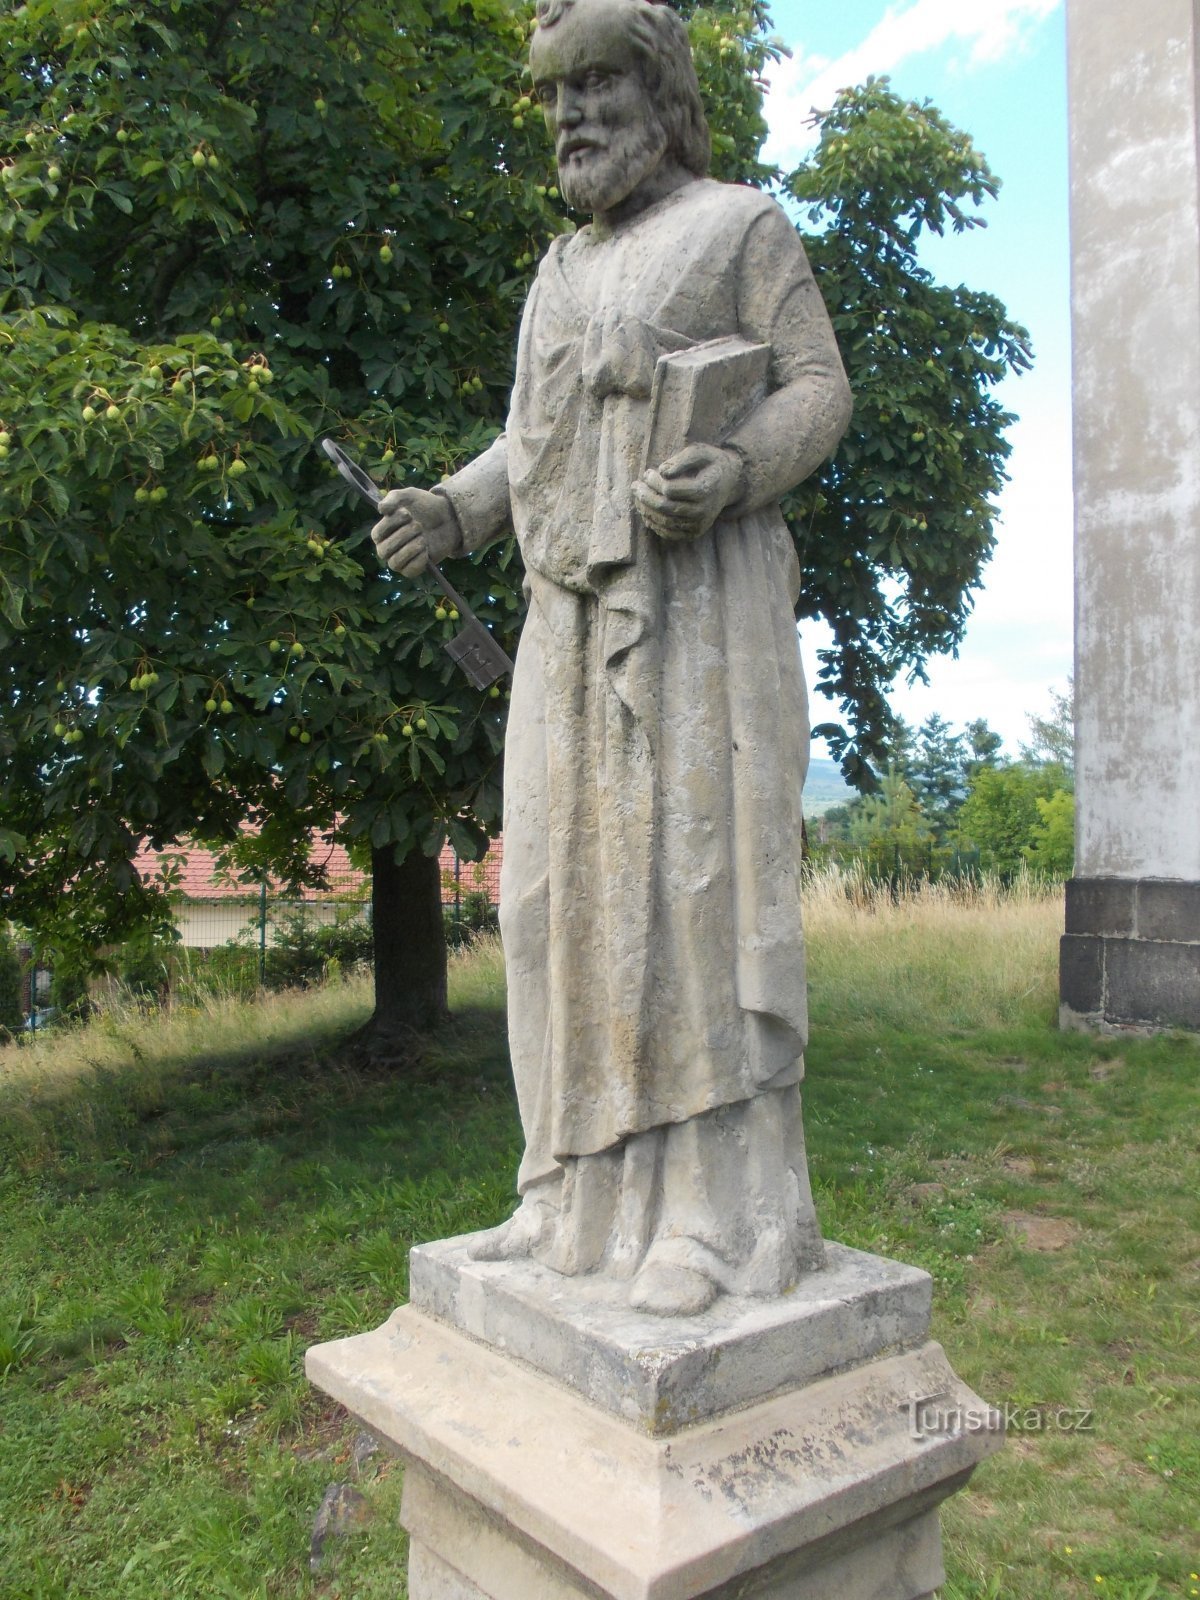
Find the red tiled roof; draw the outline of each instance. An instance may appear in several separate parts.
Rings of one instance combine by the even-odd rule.
[[[259,892],[259,880],[241,881],[218,875],[217,853],[193,843],[158,851],[144,846],[134,857],[134,865],[142,878],[155,877],[165,863],[179,863],[179,873],[172,890],[188,900],[248,899]],[[317,900],[349,895],[364,895],[369,892],[370,874],[355,868],[345,847],[314,834],[312,844],[312,858],[325,868],[330,886],[326,890],[302,889],[294,898]],[[465,890],[486,882],[494,898],[503,842],[494,839],[484,863],[462,863],[462,886]],[[455,852],[447,845],[441,853],[440,865],[444,874],[454,875]],[[277,896],[284,886],[278,879],[268,879],[268,891]]]
[[[217,852],[190,843],[159,851],[144,846],[134,857],[134,866],[143,878],[156,876],[165,864],[178,865],[179,871],[171,889],[187,899],[206,900],[247,898],[259,892],[259,880],[237,881],[232,875],[218,875]],[[313,835],[312,858],[326,868],[330,886],[328,890],[303,889],[296,897],[308,900],[323,899],[334,895],[365,892],[371,878],[353,865],[344,846]],[[284,884],[271,877],[268,881],[269,892],[279,895]]]

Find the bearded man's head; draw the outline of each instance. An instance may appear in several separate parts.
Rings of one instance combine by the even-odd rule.
[[[632,67],[640,91],[620,109],[623,126],[602,131],[582,129],[577,151],[564,126],[557,126],[553,108],[546,103],[547,118],[555,132],[561,188],[568,203],[580,210],[602,210],[624,197],[617,190],[635,186],[647,169],[665,160],[700,178],[708,174],[711,144],[686,30],[678,15],[658,0],[537,0],[537,28],[531,50],[531,66],[536,84],[540,74],[562,72],[567,62],[578,75],[581,65],[591,62]],[[602,148],[587,149],[588,131],[603,139]]]

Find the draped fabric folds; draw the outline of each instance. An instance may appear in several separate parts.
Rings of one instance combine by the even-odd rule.
[[[518,1182],[525,1197],[547,1196],[561,1222],[543,1257],[563,1270],[634,1269],[652,1243],[679,1233],[663,1209],[675,1192],[695,1219],[684,1246],[716,1282],[776,1293],[821,1252],[805,1171],[797,1092],[808,1023],[800,903],[801,796],[809,736],[794,613],[799,567],[775,498],[687,543],[665,542],[639,525],[630,488],[642,471],[653,366],[660,355],[730,333],[772,346],[769,389],[796,394],[795,438],[815,438],[812,467],[836,440],[820,420],[837,352],[796,233],[777,206],[754,191],[703,181],[691,184],[608,237],[584,230],[551,246],[525,308],[507,436],[507,497],[528,574],[530,612],[518,651],[505,758],[505,849],[501,899],[513,1063],[527,1147]],[[741,1169],[751,1185],[721,1225]],[[723,1199],[702,1202],[707,1168]]]
[[[776,507],[718,525],[696,543],[667,544],[639,527],[629,491],[641,471],[654,362],[661,353],[745,328],[741,315],[756,286],[739,282],[738,266],[748,229],[770,203],[753,193],[707,183],[684,249],[670,202],[628,232],[588,250],[551,248],[526,308],[508,431],[510,501],[531,585],[530,618],[520,647],[511,718],[517,737],[506,756],[505,942],[519,971],[528,916],[531,968],[539,1005],[509,994],[521,1037],[514,1042],[542,1102],[522,1177],[534,1178],[567,1157],[609,1149],[630,1134],[685,1119],[797,1080],[807,1030],[799,898],[800,796],[809,742],[793,607],[797,573],[792,543]]]

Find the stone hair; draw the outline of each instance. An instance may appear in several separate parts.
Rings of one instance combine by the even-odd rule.
[[[711,155],[710,136],[685,26],[665,0],[604,0],[628,14],[628,36],[639,61],[640,73],[668,139],[667,154],[696,176],[703,177],[708,173]],[[537,0],[536,13],[539,28],[552,28],[580,0]]]

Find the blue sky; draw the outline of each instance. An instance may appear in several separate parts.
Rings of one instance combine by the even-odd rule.
[[[793,54],[773,72],[767,110],[772,132],[766,155],[784,166],[800,157],[809,139],[804,121],[812,105],[827,105],[838,87],[886,71],[898,93],[934,102],[950,120],[969,132],[1003,183],[999,197],[981,212],[989,226],[930,246],[921,259],[939,278],[994,292],[1032,335],[1036,359],[1034,371],[1004,385],[1002,401],[1019,419],[1011,430],[1010,482],[1001,497],[997,544],[959,659],[939,658],[930,665],[930,688],[897,687],[893,707],[916,723],[936,710],[956,725],[982,715],[1004,736],[1011,754],[1028,731],[1026,716],[1049,709],[1049,690],[1066,685],[1072,651],[1069,280],[1065,50],[1062,0],[774,0],[773,22]],[[817,638],[813,633],[804,643],[811,674]],[[817,697],[813,713],[824,716],[829,703]]]

